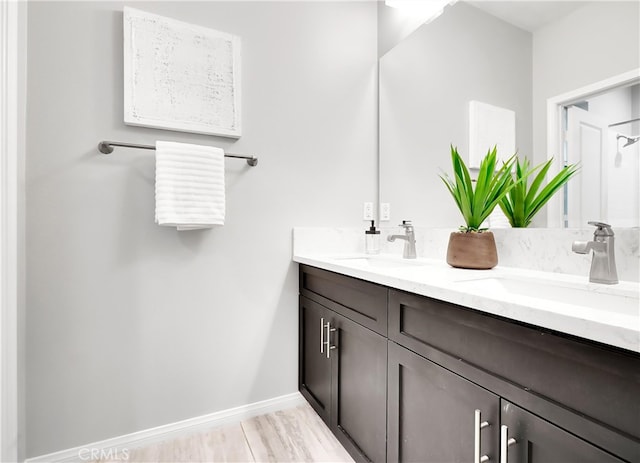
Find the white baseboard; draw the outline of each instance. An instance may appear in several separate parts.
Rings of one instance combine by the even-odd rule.
[[[115,449],[112,456],[125,449],[132,449],[147,445],[167,439],[171,439],[227,424],[234,423],[256,416],[297,406],[306,401],[299,392],[293,393],[254,403],[221,411],[120,436],[24,460],[26,463],[46,462],[53,463],[82,462],[90,461],[91,451],[102,451],[103,455],[109,455],[109,449]]]

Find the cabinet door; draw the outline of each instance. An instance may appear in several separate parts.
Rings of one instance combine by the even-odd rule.
[[[329,310],[318,304],[300,296],[299,306],[299,390],[323,420],[329,425],[330,422],[331,382],[331,362],[326,353],[326,345],[320,344],[326,340],[323,325],[329,322]]]
[[[564,430],[518,407],[503,399],[501,407],[501,421],[502,425],[501,434],[501,442],[502,452],[507,447],[506,457],[501,460],[510,463],[623,463],[621,460]],[[511,439],[516,440],[508,446],[504,445]]]
[[[384,462],[386,454],[386,381],[387,359],[387,339],[374,332],[342,316],[336,314],[332,323],[337,331],[331,333],[331,344],[337,347],[330,352],[332,363],[332,396],[331,429],[353,458],[358,461]]]
[[[463,463],[474,462],[476,434],[480,440],[479,457],[487,456],[490,462],[498,462],[498,436],[500,403],[499,397],[459,376],[393,342],[389,342],[388,403],[388,462]],[[477,424],[487,421],[489,425],[481,429]],[[476,410],[480,410],[480,421],[476,423]]]

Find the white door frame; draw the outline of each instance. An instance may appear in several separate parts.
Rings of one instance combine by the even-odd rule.
[[[17,186],[18,116],[18,4],[15,0],[0,0],[0,461],[6,462],[18,461],[17,390],[17,285],[18,281],[17,232],[18,215]]]
[[[547,99],[547,148],[548,158],[553,158],[563,152],[562,121],[562,108],[593,96],[610,90],[614,88],[627,86],[640,82],[640,67],[629,71],[577,89],[551,98]],[[550,199],[547,205],[547,227],[564,227],[563,206],[563,195],[557,194]],[[548,178],[553,178],[562,168],[562,161],[557,159],[549,168]]]

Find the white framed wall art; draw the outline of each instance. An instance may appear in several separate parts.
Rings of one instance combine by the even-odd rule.
[[[125,6],[124,14],[124,124],[237,138],[241,137],[240,98],[240,38],[230,34],[160,16]]]

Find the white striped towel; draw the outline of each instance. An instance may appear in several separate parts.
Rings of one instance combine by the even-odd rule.
[[[224,225],[225,208],[224,152],[221,148],[164,141],[156,141],[156,173],[155,196],[156,200],[155,221],[161,226],[175,226],[179,230],[210,228],[214,225]]]

